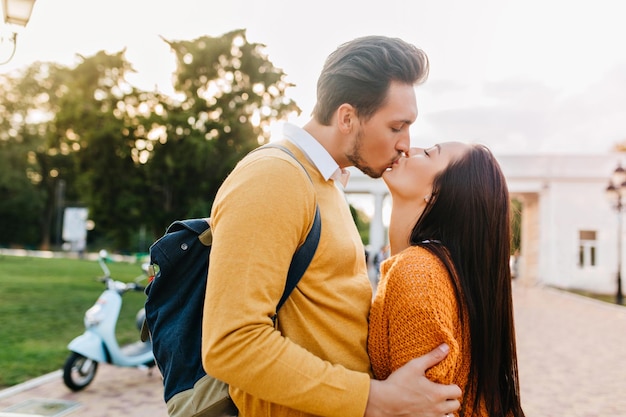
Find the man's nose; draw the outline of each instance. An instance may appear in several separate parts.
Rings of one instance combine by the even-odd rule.
[[[410,136],[408,132],[407,131],[397,143],[396,145],[396,149],[406,155],[408,155],[410,148]]]

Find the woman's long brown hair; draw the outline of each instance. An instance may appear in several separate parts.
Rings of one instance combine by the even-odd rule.
[[[512,300],[511,275],[509,264],[511,239],[510,202],[506,181],[498,163],[491,152],[483,145],[473,145],[466,154],[451,164],[435,178],[431,201],[413,229],[410,238],[411,244],[426,247],[443,261],[452,277],[459,305],[467,306],[467,315],[461,313],[461,319],[469,321],[471,344],[471,391],[476,392],[476,402],[473,408],[479,411],[482,398],[490,416],[505,416],[524,417],[520,399]]]

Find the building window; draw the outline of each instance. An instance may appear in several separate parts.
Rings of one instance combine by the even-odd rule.
[[[579,233],[579,267],[592,267],[596,265],[596,231],[582,230]]]

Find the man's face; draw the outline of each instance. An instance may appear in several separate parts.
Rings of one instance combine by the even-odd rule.
[[[417,107],[414,86],[405,84],[392,82],[389,88],[386,101],[383,105],[369,120],[360,123],[354,136],[353,143],[346,156],[351,164],[372,178],[378,178],[401,156],[408,153],[410,145],[409,127],[417,119]]]

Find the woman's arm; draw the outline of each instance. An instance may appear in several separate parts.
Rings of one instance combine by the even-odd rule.
[[[400,367],[412,359],[424,355],[445,342],[450,348],[450,352],[444,360],[427,371],[427,375],[432,381],[446,384],[453,383],[455,374],[459,364],[461,341],[456,339],[461,335],[458,306],[449,275],[440,260],[425,250],[416,248],[409,251],[408,256],[403,256],[389,269],[385,301],[386,315],[389,319],[389,351],[392,371]]]

